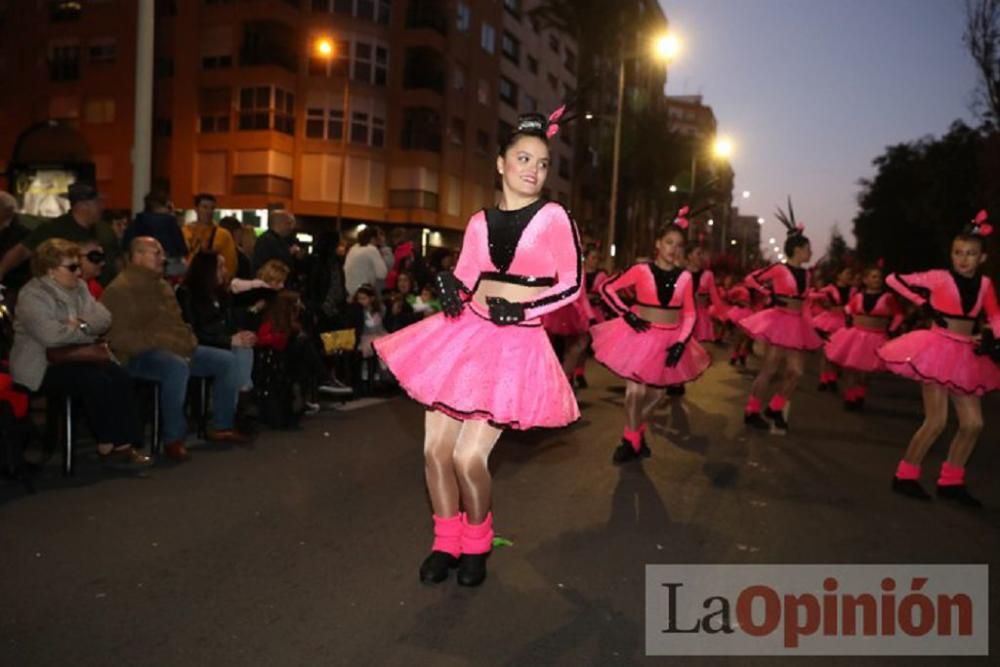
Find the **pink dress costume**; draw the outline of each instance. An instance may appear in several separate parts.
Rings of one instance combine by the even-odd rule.
[[[850,300],[853,291],[850,286],[842,287],[830,284],[820,289],[810,291],[810,298],[817,301],[825,298],[831,306],[824,309],[812,318],[814,328],[826,339],[837,331],[844,328],[846,321],[846,317],[844,309]]]
[[[717,338],[713,323],[713,318],[719,319],[726,311],[725,303],[723,303],[716,285],[713,272],[708,269],[691,273],[695,295],[695,300],[697,315],[694,330],[694,338],[700,342],[714,342]]]
[[[542,326],[541,317],[577,299],[582,289],[582,260],[579,236],[575,225],[562,205],[542,200],[514,212],[490,209],[476,213],[469,222],[454,273],[466,298],[474,294],[481,279],[547,288],[530,302],[522,303],[524,319],[516,324],[500,325],[491,320],[489,308],[467,299],[458,318],[451,319],[441,312],[375,342],[375,350],[411,398],[432,410],[438,410],[454,418],[486,420],[494,426],[522,429],[565,426],[580,418],[576,399]]]
[[[727,299],[731,305],[726,314],[726,319],[730,322],[736,324],[745,318],[751,316],[755,312],[751,306],[751,292],[743,283],[733,286],[727,293]]]
[[[854,318],[852,326],[843,328],[833,334],[825,346],[825,354],[831,362],[843,368],[866,373],[885,371],[886,367],[877,354],[878,349],[888,341],[888,333],[897,329],[903,320],[903,312],[898,301],[891,292],[884,291],[876,293],[857,292],[850,300],[846,308],[847,314]]]
[[[550,335],[572,337],[586,334],[590,329],[590,323],[595,316],[587,294],[585,290],[581,290],[578,297],[569,304],[543,316],[542,321],[543,327]]]
[[[690,272],[680,269],[664,270],[652,263],[642,263],[633,266],[625,272],[605,282],[601,289],[605,302],[617,313],[637,312],[637,308],[629,309],[619,296],[618,291],[634,286],[638,305],[681,312],[679,322],[673,325],[652,323],[647,331],[637,333],[621,316],[591,328],[595,359],[623,379],[659,388],[691,382],[700,376],[711,364],[711,356],[695,340],[691,340],[697,314],[694,302],[692,278]],[[666,364],[668,348],[677,343],[686,343],[678,364],[670,368]]]
[[[592,316],[597,323],[603,322],[608,318],[605,313],[606,307],[604,304],[600,289],[609,278],[608,274],[603,271],[585,273],[585,290],[590,304]]]
[[[948,329],[948,320],[976,322],[984,312],[993,330],[1000,331],[1000,311],[992,281],[986,276],[965,277],[948,270],[933,270],[926,272],[902,275],[892,274],[886,278],[887,285],[901,296],[921,307],[928,303],[935,313],[935,324],[929,329],[913,331],[887,343],[878,350],[878,355],[890,372],[916,381],[939,384],[958,394],[980,396],[1000,388],[1000,368],[989,357],[975,354],[976,342],[972,336]]]
[[[808,311],[809,275],[804,268],[778,263],[747,275],[746,282],[751,288],[771,295],[775,304],[740,321],[739,325],[753,340],[763,340],[769,344],[788,349],[812,351],[823,347],[823,341],[813,328]],[[797,303],[800,310],[795,310],[792,303]]]

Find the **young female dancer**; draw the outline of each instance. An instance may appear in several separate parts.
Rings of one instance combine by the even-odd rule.
[[[824,344],[813,328],[808,311],[809,275],[803,265],[811,259],[812,253],[809,239],[803,235],[804,227],[796,223],[790,199],[787,213],[778,211],[778,219],[786,226],[788,233],[784,246],[787,262],[770,266],[752,273],[745,279],[751,288],[770,295],[774,305],[740,321],[740,326],[752,339],[765,341],[768,345],[761,369],[751,388],[751,393],[745,408],[745,423],[755,428],[770,429],[777,434],[787,433],[788,425],[783,412],[789,398],[796,388],[804,369],[805,352],[819,350]],[[784,361],[785,370],[777,393],[772,396],[764,413],[771,424],[761,416],[762,401],[773,377]]]
[[[577,299],[542,318],[543,327],[550,336],[560,337],[564,340],[563,353],[563,368],[571,384],[575,382],[580,389],[587,387],[584,374],[587,348],[590,342],[589,333],[591,325],[598,317],[590,301],[590,292],[597,275],[597,267],[601,254],[595,249],[589,248],[584,256],[585,284]]]
[[[965,484],[965,466],[973,451],[983,426],[981,396],[1000,387],[1000,369],[993,360],[998,356],[991,336],[986,339],[990,345],[978,346],[974,335],[979,318],[985,313],[993,333],[1000,332],[1000,309],[991,279],[979,273],[986,258],[986,239],[993,231],[983,210],[951,243],[951,270],[936,270],[904,275],[891,274],[886,281],[889,287],[924,310],[934,324],[930,329],[913,331],[890,342],[879,349],[878,354],[891,372],[921,382],[925,415],[923,423],[913,436],[893,479],[892,488],[897,493],[923,500],[931,499],[919,483],[921,462],[946,425],[949,397],[955,409],[959,425],[937,479],[937,496],[972,507],[981,507],[981,502],[969,493]]]
[[[601,289],[605,301],[620,317],[595,326],[591,331],[595,359],[626,380],[625,413],[626,421],[621,444],[614,452],[613,463],[621,463],[651,454],[644,438],[648,413],[661,397],[663,388],[692,381],[701,375],[711,364],[711,357],[692,337],[696,316],[692,275],[679,267],[688,224],[683,210],[675,222],[663,226],[657,235],[655,261],[635,265],[604,283]],[[629,308],[617,293],[630,287],[635,289],[636,303]]]
[[[738,325],[740,321],[754,314],[752,306],[752,295],[745,283],[741,281],[726,290],[726,297],[730,305],[725,317],[732,327],[732,351],[729,363],[734,366],[738,364],[746,368],[746,361],[752,346],[752,341]]]
[[[691,245],[688,250],[686,256],[686,268],[692,275],[697,315],[694,332],[695,339],[700,342],[715,342],[718,338],[715,328],[714,318],[722,316],[726,310],[717,287],[714,274],[711,269],[704,268],[707,262],[707,257],[703,248],[697,245]]]
[[[857,411],[862,410],[867,392],[868,376],[872,373],[886,370],[876,351],[888,340],[889,333],[895,331],[903,321],[903,311],[894,295],[885,290],[882,269],[877,265],[866,268],[862,273],[863,289],[852,296],[845,309],[849,320],[848,325],[832,334],[825,346],[825,357],[833,364],[845,370],[845,387],[844,395],[845,409]]]
[[[810,297],[822,310],[812,318],[813,324],[820,336],[826,340],[845,326],[846,320],[845,308],[854,292],[853,287],[854,273],[851,268],[845,266],[838,271],[834,282],[810,291]],[[821,360],[820,370],[819,391],[837,391],[838,372],[836,367],[824,356]]]
[[[375,350],[410,396],[428,408],[425,420],[425,475],[434,514],[434,540],[432,551],[419,569],[422,582],[442,582],[457,565],[459,585],[477,586],[486,578],[486,559],[492,547],[491,481],[487,460],[504,428],[560,427],[580,417],[575,398],[541,325],[540,317],[577,299],[582,287],[582,260],[578,231],[563,206],[540,199],[550,164],[548,141],[557,131],[562,108],[547,118],[537,114],[522,115],[512,133],[501,146],[496,164],[502,180],[500,205],[474,214],[469,222],[454,273],[438,273],[439,296],[444,311],[374,342]]]

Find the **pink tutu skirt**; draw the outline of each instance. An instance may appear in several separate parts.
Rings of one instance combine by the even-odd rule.
[[[801,313],[772,306],[742,320],[737,324],[752,338],[779,347],[796,350],[809,351],[817,350],[823,347],[824,342],[815,331],[810,321]]]
[[[695,324],[693,337],[700,342],[714,342],[717,337],[715,331],[711,312],[711,308],[700,303],[696,303],[697,317]]]
[[[878,355],[890,372],[919,382],[940,384],[957,394],[981,396],[986,393],[1000,389],[1000,368],[989,357],[976,355],[974,339],[937,328],[913,331],[887,343],[878,349]]]
[[[591,330],[593,351],[595,359],[621,378],[659,388],[691,382],[699,377],[711,364],[711,356],[693,337],[688,340],[684,353],[676,366],[669,368],[665,365],[668,348],[679,340],[679,327],[654,324],[645,332],[636,332],[620,317],[594,326]]]
[[[745,318],[754,314],[754,310],[747,306],[731,306],[727,313],[727,320],[734,323],[738,323]]]
[[[591,309],[588,300],[583,296],[572,303],[542,316],[542,325],[549,334],[557,336],[579,336],[587,333],[590,329]]]
[[[844,312],[839,309],[832,309],[830,310],[825,310],[812,318],[814,328],[825,334],[830,335],[842,329],[846,326],[846,317]]]
[[[826,357],[833,363],[843,368],[868,373],[886,371],[885,365],[879,357],[876,351],[889,339],[885,331],[875,331],[854,327],[841,329],[835,332],[825,346]]]
[[[522,430],[537,427],[563,427],[580,417],[575,397],[545,332],[538,319],[515,326],[498,326],[489,320],[486,308],[471,302],[457,319],[450,319],[440,313],[375,341],[375,351],[410,397],[430,409],[439,411],[459,420],[475,419],[487,421],[495,426]]]

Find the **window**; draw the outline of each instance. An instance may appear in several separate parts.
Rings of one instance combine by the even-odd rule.
[[[367,145],[369,140],[369,131],[370,129],[369,114],[365,112],[352,112],[351,134],[350,137],[351,143],[362,144]]]
[[[51,0],[49,4],[50,6],[50,20],[53,22],[69,22],[79,20],[82,12],[82,4],[79,0],[75,1],[67,0]]]
[[[456,64],[453,73],[453,88],[457,91],[465,91],[465,69],[460,65]]]
[[[201,62],[202,68],[207,70],[228,68],[232,66],[232,57],[229,55],[222,55],[218,56],[209,56],[203,57]]]
[[[491,54],[495,52],[495,29],[489,24],[484,22],[482,25],[481,38],[481,44],[482,48]]]
[[[387,82],[388,58],[388,49],[380,45],[362,41],[349,42],[339,42],[332,59],[311,55],[308,62],[308,74],[319,76],[344,76],[350,67],[352,81],[361,81],[379,86],[385,86]]]
[[[401,141],[401,149],[406,150],[420,150],[436,152],[441,152],[441,136],[442,132],[440,115],[434,110],[429,108],[404,108]]]
[[[386,124],[384,119],[373,115],[372,121],[370,145],[377,148],[382,148],[385,144],[385,136]]]
[[[477,99],[480,104],[488,106],[490,105],[490,88],[488,82],[484,79],[479,79],[477,91]]]
[[[538,75],[539,70],[539,65],[538,60],[534,57],[528,54],[527,59],[528,70],[532,74]]]
[[[83,120],[88,123],[99,124],[113,123],[115,119],[115,101],[111,98],[91,98],[86,100],[83,111]]]
[[[406,49],[404,62],[403,85],[404,89],[427,89],[443,94],[447,84],[447,64],[442,54],[436,49],[421,46]]]
[[[89,60],[91,64],[106,63],[113,63],[116,59],[117,46],[115,38],[104,38],[106,39],[95,40],[90,43],[89,48]]]
[[[512,34],[505,30],[502,34],[501,45],[501,50],[504,56],[514,63],[518,65],[520,64],[520,44],[518,41]]]
[[[391,0],[311,0],[311,11],[318,12],[336,13],[345,16],[351,16],[376,22],[385,25],[389,25]]]
[[[455,145],[460,145],[464,144],[466,127],[465,124],[464,119],[456,117],[452,117],[449,129],[449,138],[451,143]]]
[[[553,52],[558,54],[560,51],[560,42],[558,36],[554,33],[549,33],[549,44],[550,48]]]
[[[567,48],[564,52],[564,65],[567,70],[571,72],[575,72],[576,68],[576,56],[575,52]]]
[[[490,140],[489,133],[483,130],[477,130],[476,141],[476,145],[478,152],[487,153],[490,151]]]
[[[49,64],[51,81],[72,81],[79,79],[79,70],[80,48],[78,45],[58,45],[50,48]]]
[[[199,132],[204,133],[229,132],[230,128],[231,104],[231,90],[227,88],[204,88],[199,91]]]
[[[518,90],[516,84],[505,77],[501,77],[499,82],[498,91],[500,99],[504,102],[516,109],[517,107],[517,96]]]
[[[471,25],[471,11],[469,5],[460,0],[457,4],[456,27],[459,32],[465,32],[469,30]]]
[[[354,59],[352,76],[352,80],[371,81],[373,70],[373,51],[371,43],[359,42],[354,42]]]
[[[306,119],[305,134],[307,138],[316,139],[323,139],[333,141],[341,141],[343,136],[343,130],[344,118],[342,109],[309,108],[306,112]]]
[[[247,131],[254,130],[274,130],[288,134],[294,134],[294,95],[280,88],[273,86],[258,86],[241,89],[239,99],[239,130]]]

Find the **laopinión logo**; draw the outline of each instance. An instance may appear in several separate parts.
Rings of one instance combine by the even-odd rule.
[[[646,565],[646,653],[652,655],[988,655],[988,565],[894,565]]]

